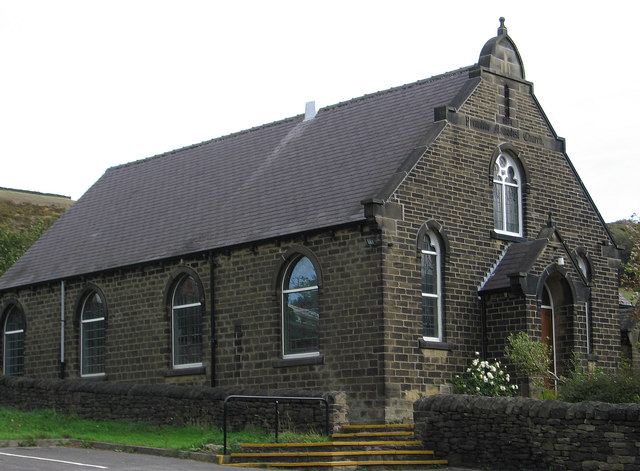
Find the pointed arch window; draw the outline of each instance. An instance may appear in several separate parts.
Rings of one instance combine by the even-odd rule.
[[[91,291],[87,296],[82,306],[81,323],[81,376],[105,375],[106,328],[106,319],[104,302],[101,296],[95,291]]]
[[[521,236],[522,234],[522,191],[520,170],[515,160],[508,154],[504,153],[500,153],[494,162],[493,175],[493,196],[494,218],[494,228],[496,232]]]
[[[15,305],[12,305],[6,315],[3,333],[3,371],[5,376],[20,376],[24,374],[24,333],[25,327],[24,318],[24,314],[21,308]]]
[[[316,268],[310,259],[305,256],[298,256],[291,261],[286,270],[283,278],[282,291],[282,342],[284,358],[292,357],[313,356],[319,354],[318,330],[319,324],[318,293],[318,278]]]
[[[423,235],[421,252],[422,256],[421,270],[422,286],[422,332],[424,340],[431,341],[442,341],[442,303],[441,280],[441,248],[438,238],[434,232],[428,231]]]
[[[174,368],[184,368],[202,365],[202,312],[201,291],[198,283],[191,275],[186,275],[179,280],[173,293],[172,302],[172,338],[173,364]]]

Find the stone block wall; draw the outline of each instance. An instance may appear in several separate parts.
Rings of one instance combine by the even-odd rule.
[[[64,332],[64,379],[80,378],[80,315],[83,293],[90,287],[99,291],[106,308],[106,352],[104,380],[117,382],[246,388],[256,391],[333,389],[347,392],[350,403],[350,421],[380,421],[383,410],[380,394],[383,374],[381,345],[383,341],[378,247],[369,247],[364,239],[372,234],[367,224],[354,224],[349,226],[290,236],[213,253],[213,281],[208,252],[64,280],[65,327]],[[302,251],[314,254],[322,280],[319,290],[319,357],[283,359],[281,338],[282,326],[280,287],[287,255]],[[25,377],[55,379],[61,374],[61,282],[4,293],[0,298],[0,306],[11,300],[17,300],[25,311]],[[171,285],[177,274],[186,271],[199,280],[202,287],[202,323],[203,343],[202,368],[172,368]],[[215,357],[212,361],[211,305],[213,301],[214,318]]]
[[[346,396],[341,392],[298,390],[283,390],[269,391],[233,388],[217,388],[160,384],[142,384],[72,380],[51,380],[11,377],[0,377],[0,404],[26,411],[53,409],[58,412],[95,420],[144,422],[156,425],[197,425],[215,427],[223,427],[223,402],[228,395],[256,396],[269,395],[296,397],[322,397],[327,401],[329,410],[329,434],[340,424],[344,423],[347,411]],[[281,430],[325,432],[325,407],[323,401],[290,401],[280,400],[278,406]],[[227,403],[227,430],[239,430],[246,427],[260,427],[271,431],[275,423],[275,406],[272,401],[234,400]]]
[[[640,469],[640,404],[610,404],[591,402],[571,404],[558,401],[543,401],[525,398],[494,398],[459,395],[440,395],[421,399],[414,404],[414,416],[416,432],[427,449],[433,449],[452,464],[496,470],[545,471],[579,470],[588,471],[605,470],[628,471]]]

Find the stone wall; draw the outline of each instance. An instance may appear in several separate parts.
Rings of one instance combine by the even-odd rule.
[[[223,402],[228,395],[265,395],[265,391],[234,388],[213,388],[201,386],[185,386],[161,384],[142,384],[73,380],[48,380],[19,377],[0,377],[0,404],[28,411],[44,409],[53,409],[60,412],[94,420],[111,420],[143,422],[159,425],[199,425],[215,427],[223,427]],[[325,407],[323,401],[279,401],[280,430],[314,431],[320,433],[325,433]],[[273,430],[275,406],[271,401],[230,401],[227,405],[227,425],[230,431],[255,426]],[[278,390],[267,392],[271,395],[301,397],[321,397],[327,400],[329,407],[329,432],[345,421],[346,409],[345,394],[340,392]]]
[[[621,405],[590,402],[571,404],[558,401],[543,401],[525,398],[493,398],[458,395],[439,395],[421,399],[414,404],[414,417],[417,434],[428,449],[433,449],[453,465],[462,465],[499,470],[616,470],[623,471],[640,469],[640,405],[632,404]]]

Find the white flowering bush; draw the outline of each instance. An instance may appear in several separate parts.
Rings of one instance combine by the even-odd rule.
[[[516,394],[518,386],[510,383],[510,376],[503,368],[498,361],[491,362],[480,359],[479,352],[475,352],[475,357],[471,364],[467,369],[465,375],[456,375],[453,381],[454,389],[455,393],[485,396],[512,396]]]

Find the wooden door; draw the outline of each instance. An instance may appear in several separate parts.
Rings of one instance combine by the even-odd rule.
[[[555,354],[555,335],[553,323],[554,323],[553,309],[546,307],[541,308],[542,332],[542,342],[550,347],[551,355],[549,362],[548,369],[555,374],[555,364],[554,360]],[[555,382],[545,378],[545,386],[550,389],[554,388]]]

